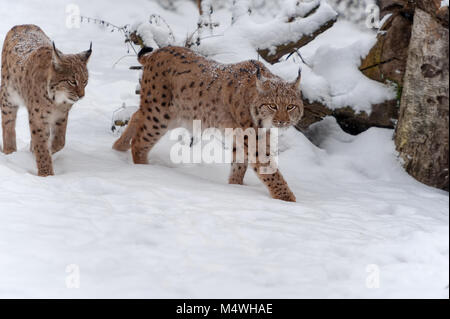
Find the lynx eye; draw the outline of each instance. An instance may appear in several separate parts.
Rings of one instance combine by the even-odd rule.
[[[297,105],[292,104],[287,106],[287,110],[290,111],[294,110],[297,106]]]
[[[278,106],[274,104],[266,104],[263,106],[265,106],[274,111],[277,111],[278,110]]]
[[[69,85],[74,86],[78,85],[77,84],[77,82],[72,80],[68,80],[70,81],[67,81]]]

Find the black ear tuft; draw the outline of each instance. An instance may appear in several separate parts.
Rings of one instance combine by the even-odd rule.
[[[257,73],[256,73],[258,80],[261,80],[261,69],[259,65],[256,65],[257,69]]]
[[[85,52],[86,60],[88,60],[92,53],[92,43],[91,41],[90,46],[89,50],[88,50]]]
[[[56,50],[55,42],[52,42],[54,54],[58,57],[59,57],[59,54],[57,48]]]
[[[256,68],[256,75],[258,80],[261,80],[261,68],[258,62],[254,60],[250,60],[250,61]]]
[[[299,89],[300,85],[302,76],[302,70],[301,65],[298,71],[298,73],[295,83],[295,84]]]
[[[140,52],[138,54],[138,59],[139,59],[146,54],[153,52],[153,48],[145,46],[140,50]]]

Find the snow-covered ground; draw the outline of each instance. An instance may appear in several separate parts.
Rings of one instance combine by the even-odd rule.
[[[146,19],[151,13],[162,13],[180,40],[197,26],[196,6],[186,2],[182,4],[178,13],[166,11],[150,0],[135,0],[132,5],[123,1],[89,0],[51,1],[0,1],[0,45],[8,29],[17,24],[34,23],[43,28],[63,52],[76,52],[87,49],[90,41],[94,42],[94,52],[89,65],[91,75],[85,98],[74,107],[70,114],[66,148],[53,157],[56,176],[43,179],[36,176],[35,162],[29,150],[29,133],[25,108],[20,110],[17,128],[19,152],[11,155],[0,154],[0,297],[188,297],[192,298],[241,297],[297,298],[302,297],[354,297],[359,298],[430,297],[449,298],[449,194],[420,184],[406,174],[396,156],[391,130],[373,128],[355,137],[343,132],[331,117],[311,127],[307,137],[292,129],[285,133],[281,141],[280,168],[297,197],[297,204],[273,200],[251,171],[247,174],[244,187],[227,185],[228,165],[174,165],[169,158],[170,141],[166,138],[151,152],[149,166],[133,166],[130,155],[115,152],[110,148],[116,137],[110,133],[112,112],[124,102],[136,106],[138,99],[134,92],[138,75],[127,67],[137,64],[134,56],[113,64],[127,52],[122,37],[89,24],[83,24],[80,29],[65,28],[65,4],[77,3],[83,15],[103,18],[119,25]],[[345,68],[356,67],[357,57],[366,52],[374,36],[345,22],[340,23],[301,51],[313,68],[305,68],[304,81],[310,94],[333,84],[323,95],[359,101],[372,84],[355,72],[347,81],[339,81],[337,75]],[[252,50],[243,50],[241,56],[224,42],[214,57],[225,62],[248,58]],[[295,76],[298,65],[292,59],[272,67],[273,71],[290,80]],[[77,273],[80,280],[78,289],[66,288],[76,281]],[[217,19],[229,19],[226,12],[217,12]],[[344,48],[350,48],[354,55],[346,57]],[[368,91],[365,96],[369,101],[373,96]]]

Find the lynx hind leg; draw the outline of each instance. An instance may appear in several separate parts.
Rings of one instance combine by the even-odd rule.
[[[18,109],[18,105],[11,103],[6,92],[6,88],[2,86],[0,90],[0,105],[2,120],[3,146],[3,151],[5,154],[9,154],[17,150],[16,143],[16,132],[15,130],[17,113]]]
[[[115,150],[124,152],[129,150],[131,147],[131,141],[134,136],[135,136],[140,120],[141,114],[142,114],[141,110],[138,110],[138,111],[134,113],[129,122],[127,127],[118,140],[114,143],[113,148]]]
[[[167,85],[160,83],[158,84],[153,84],[151,88],[150,87],[143,90],[141,100],[141,114],[136,128],[136,132],[132,140],[132,153],[134,164],[148,164],[148,154],[153,147],[168,130],[169,124],[172,119],[172,115],[170,111],[171,100],[170,96],[171,96]]]
[[[146,114],[139,123],[137,127],[137,131],[135,135],[132,140],[132,152],[133,160],[135,164],[148,164],[148,154],[153,147],[168,130],[169,120],[164,118],[160,118],[151,114]]]

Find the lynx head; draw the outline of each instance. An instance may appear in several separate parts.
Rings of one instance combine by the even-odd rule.
[[[53,42],[52,63],[52,68],[49,88],[54,100],[58,104],[65,102],[72,104],[85,96],[85,88],[88,82],[88,75],[87,64],[92,52],[92,42],[89,49],[89,50],[76,54],[64,54],[56,48]]]
[[[304,112],[304,108],[300,90],[301,70],[299,70],[298,77],[294,83],[287,83],[278,78],[262,78],[259,66],[257,70],[256,87],[257,92],[252,104],[251,111],[254,123],[259,127],[269,128],[273,127],[280,128],[286,128],[297,123],[302,117]]]

